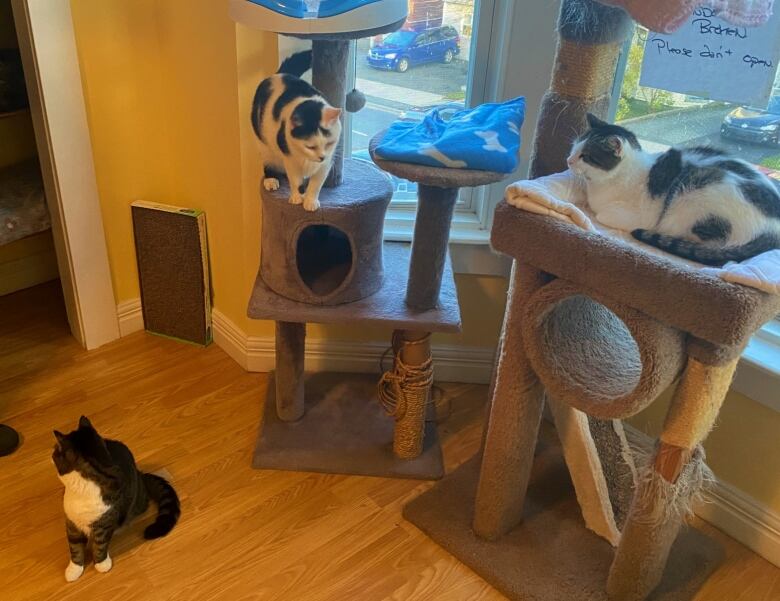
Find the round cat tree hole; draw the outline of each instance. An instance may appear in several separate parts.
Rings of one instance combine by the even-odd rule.
[[[296,261],[299,274],[303,282],[311,292],[319,296],[326,296],[339,288],[343,283],[351,271],[353,263],[353,255],[351,243],[347,235],[339,229],[330,225],[318,224],[308,226],[302,229],[298,237],[296,248]]]
[[[541,356],[546,357],[545,362],[561,385],[583,399],[587,404],[606,405],[633,392],[640,382],[642,371],[642,362],[639,348],[631,333],[622,320],[605,306],[584,295],[574,295],[557,302],[544,318],[541,324]]]

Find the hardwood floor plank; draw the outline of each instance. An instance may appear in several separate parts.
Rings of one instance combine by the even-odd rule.
[[[24,443],[16,453],[0,461],[0,598],[16,601],[245,601],[373,601],[383,599],[399,601],[495,601],[504,597],[401,517],[402,505],[433,485],[427,482],[320,474],[252,470],[251,461],[268,380],[265,374],[247,374],[214,344],[204,349],[141,333],[86,353],[70,337],[57,284],[48,284],[0,298],[0,420],[19,429]],[[141,469],[161,472],[172,481],[182,501],[182,520],[168,537],[155,541],[143,541],[143,527],[155,518],[154,508],[117,536],[110,545],[115,567],[106,575],[89,566],[79,581],[67,585],[62,574],[68,561],[62,509],[62,488],[51,462],[52,429],[71,429],[85,413],[105,436],[121,439],[131,448]],[[710,528],[727,549],[728,559],[699,593],[698,601],[774,601],[780,598],[780,571],[735,542]],[[477,453],[481,441],[486,391],[485,386],[441,384],[449,399],[449,417],[438,426],[448,471]]]

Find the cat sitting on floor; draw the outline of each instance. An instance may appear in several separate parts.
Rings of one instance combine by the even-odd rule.
[[[739,262],[773,249],[780,248],[780,192],[770,180],[747,162],[710,147],[675,148],[656,154],[645,152],[632,132],[622,127],[609,124],[588,113],[589,130],[575,141],[567,161],[573,173],[585,179],[588,203],[598,221],[609,227],[631,232],[635,238],[678,256],[705,264],[719,266],[729,261]]]
[[[259,140],[264,173],[263,186],[267,191],[279,189],[279,180],[274,174],[285,173],[290,185],[290,204],[302,204],[306,211],[315,211],[320,207],[319,194],[331,167],[333,155],[341,133],[341,109],[330,106],[319,91],[299,77],[310,68],[312,55],[310,50],[292,55],[282,63],[277,73],[263,80],[257,88],[253,102],[251,118],[253,129]]]
[[[180,516],[180,506],[176,492],[166,480],[156,475],[140,472],[129,449],[121,442],[103,439],[85,416],[81,416],[77,429],[66,435],[54,430],[56,442],[52,456],[59,478],[65,486],[64,503],[67,538],[70,550],[70,562],[65,571],[66,580],[72,582],[78,579],[84,571],[87,545],[91,542],[92,554],[96,570],[107,573],[112,567],[109,545],[114,532],[144,512],[151,498],[158,506],[158,514],[155,522],[145,528],[144,537],[148,540],[164,536],[172,530]]]

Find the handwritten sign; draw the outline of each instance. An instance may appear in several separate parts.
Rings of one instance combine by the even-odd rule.
[[[726,101],[756,107],[766,107],[771,94],[780,58],[780,10],[776,11],[765,25],[758,27],[735,26],[717,17],[712,8],[698,7],[687,22],[673,34],[648,33],[641,72],[640,85],[716,100]]]

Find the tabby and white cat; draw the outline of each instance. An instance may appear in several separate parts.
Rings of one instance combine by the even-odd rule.
[[[567,161],[572,171],[585,179],[588,202],[598,221],[609,227],[631,232],[635,238],[673,254],[705,264],[718,266],[730,261],[741,261],[769,250],[780,248],[780,192],[770,180],[748,163],[712,147],[671,148],[664,153],[653,154],[643,151],[635,135],[625,128],[607,123],[588,113],[587,119],[590,129],[575,142]]]
[[[164,536],[172,530],[180,516],[180,506],[176,492],[166,480],[156,475],[140,472],[129,449],[121,442],[103,439],[85,416],[81,416],[77,429],[66,435],[54,430],[56,441],[52,456],[59,478],[65,486],[64,503],[67,537],[70,550],[70,562],[65,571],[66,581],[76,581],[84,571],[87,544],[91,542],[93,559],[97,572],[108,572],[112,566],[109,545],[114,532],[144,512],[151,498],[158,506],[158,514],[155,522],[145,529],[144,538],[152,539]]]
[[[306,211],[316,211],[319,207],[319,193],[331,167],[333,155],[341,133],[341,109],[330,106],[319,91],[299,77],[311,67],[311,50],[292,55],[282,63],[277,73],[263,80],[258,86],[254,97],[251,117],[253,129],[259,140],[264,171],[263,187],[267,190],[276,190],[279,186],[279,179],[273,175],[285,173],[289,182],[291,192],[290,203],[301,204]]]

